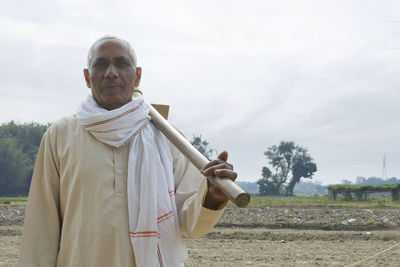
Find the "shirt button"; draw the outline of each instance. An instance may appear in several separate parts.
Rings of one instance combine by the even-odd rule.
[[[120,174],[118,175],[122,174],[122,170],[121,169],[117,169],[117,174]]]

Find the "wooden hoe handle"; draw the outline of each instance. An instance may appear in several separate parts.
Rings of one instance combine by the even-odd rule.
[[[150,108],[149,114],[151,118],[152,123],[165,135],[168,140],[172,142],[181,153],[186,156],[191,163],[198,169],[201,170],[209,161],[206,157],[201,154],[197,149],[193,147],[187,139],[183,137],[181,133],[180,133],[151,105],[145,100],[144,101],[148,104]],[[213,176],[208,176],[207,178],[209,182],[213,185],[217,186],[236,206],[241,207],[246,207],[250,201],[250,195],[241,188],[230,179],[223,179]],[[143,94],[138,90],[134,90],[134,96],[137,97]]]

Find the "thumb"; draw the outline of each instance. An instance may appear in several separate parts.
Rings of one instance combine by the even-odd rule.
[[[220,153],[217,158],[221,160],[227,161],[228,157],[228,152],[226,151],[224,151]]]

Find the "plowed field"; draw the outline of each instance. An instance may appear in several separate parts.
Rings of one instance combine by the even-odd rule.
[[[185,240],[189,253],[189,259],[185,262],[185,267],[192,266],[350,266],[400,266],[400,244],[399,209],[394,208],[302,207],[279,207],[269,208],[262,207],[238,210],[234,208],[227,209],[214,230],[199,240]],[[21,240],[22,222],[24,207],[0,207],[0,267],[15,266],[18,256],[18,248]]]

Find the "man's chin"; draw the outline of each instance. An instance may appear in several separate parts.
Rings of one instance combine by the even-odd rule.
[[[103,97],[101,103],[99,103],[100,106],[108,110],[111,110],[116,109],[121,107],[130,101],[132,99],[127,99],[114,96],[110,96],[112,97]]]

